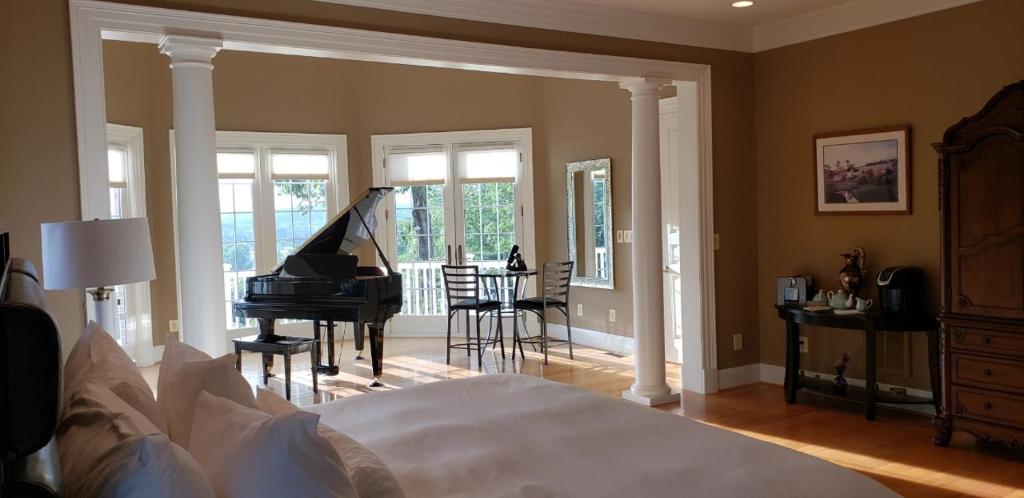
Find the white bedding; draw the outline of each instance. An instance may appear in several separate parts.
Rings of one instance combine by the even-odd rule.
[[[500,497],[712,497],[885,497],[898,495],[865,476],[802,453],[697,422],[561,384],[525,375],[488,375],[469,379],[438,382],[406,389],[361,395],[308,409],[322,414],[321,422],[348,435],[378,454],[392,468],[409,498]]]

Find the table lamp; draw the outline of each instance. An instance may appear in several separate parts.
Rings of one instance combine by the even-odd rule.
[[[85,289],[93,297],[94,315],[97,322],[112,335],[117,331],[111,300],[113,286],[151,280],[155,278],[155,273],[148,220],[144,218],[126,218],[122,219],[45,223],[41,224],[44,287],[48,290],[71,289]]]

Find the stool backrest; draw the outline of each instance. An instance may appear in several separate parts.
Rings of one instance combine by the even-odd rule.
[[[443,265],[441,266],[445,286],[447,303],[450,308],[454,300],[470,299],[475,300],[479,299],[480,284],[479,275],[479,266],[474,266]]]
[[[545,301],[560,301],[568,303],[571,280],[574,264],[573,260],[572,261],[560,262],[544,263],[542,271],[542,296]]]

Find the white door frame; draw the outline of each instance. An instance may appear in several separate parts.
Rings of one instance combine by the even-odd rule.
[[[158,43],[164,35],[185,33],[223,39],[223,50],[284,54],[575,79],[618,82],[630,82],[645,78],[668,78],[677,88],[677,95],[696,98],[695,133],[681,140],[681,146],[693,144],[692,156],[683,160],[684,183],[680,187],[684,227],[698,234],[692,246],[684,249],[684,271],[697,277],[689,280],[692,292],[684,291],[684,312],[697,325],[684,336],[684,350],[695,353],[684,358],[684,388],[703,394],[717,391],[713,232],[711,72],[710,65],[548,50],[490,44],[261,19],[88,0],[69,0],[82,219],[109,218],[109,207],[106,202],[106,122],[102,46],[103,39]]]

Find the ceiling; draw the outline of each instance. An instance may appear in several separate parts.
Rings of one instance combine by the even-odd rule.
[[[823,10],[849,2],[848,0],[755,0],[755,6],[744,8],[731,7],[732,0],[548,0],[553,3],[578,4],[587,4],[646,13],[667,15],[701,21],[732,24],[750,28],[761,25]]]
[[[874,26],[975,2],[981,0],[755,0],[755,5],[745,8],[732,8],[732,0],[316,0],[327,2],[443,17],[684,45],[750,52],[757,52]]]

